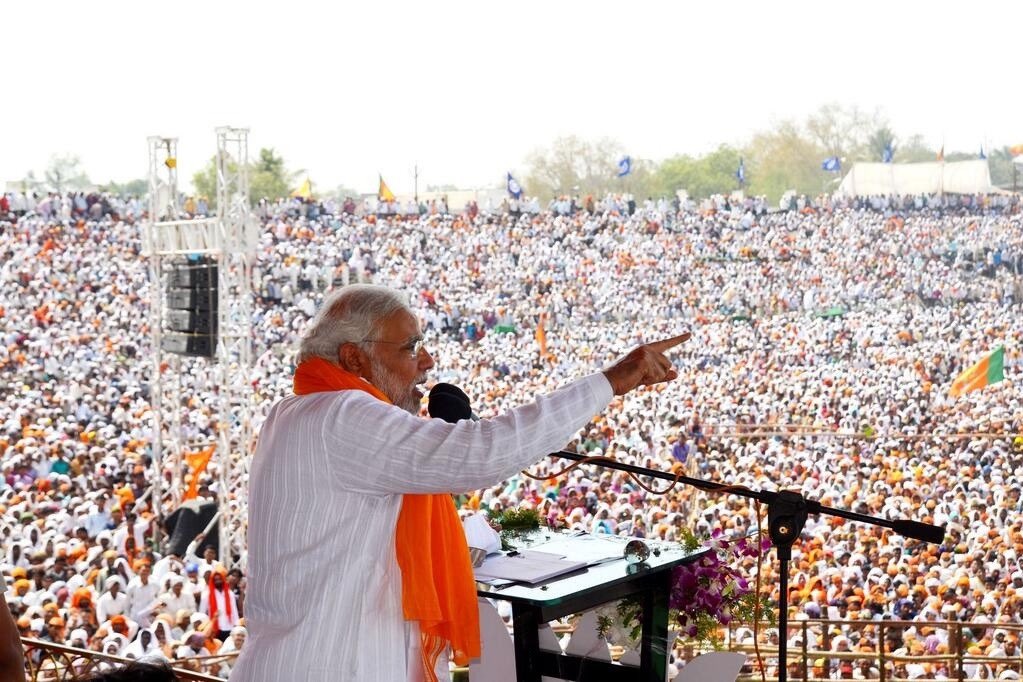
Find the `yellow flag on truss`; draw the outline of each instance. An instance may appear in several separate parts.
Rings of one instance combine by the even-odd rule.
[[[311,182],[309,178],[307,177],[300,187],[293,191],[290,196],[294,198],[309,199],[312,197]]]
[[[381,201],[387,201],[392,202],[396,200],[396,198],[392,191],[388,188],[381,175],[378,174],[379,180],[378,199]]]

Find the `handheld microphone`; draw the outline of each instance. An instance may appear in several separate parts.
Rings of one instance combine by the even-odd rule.
[[[468,396],[457,386],[443,382],[434,385],[429,394],[427,410],[429,415],[433,418],[438,418],[449,423],[454,423],[467,419],[478,422],[479,417],[472,412]]]

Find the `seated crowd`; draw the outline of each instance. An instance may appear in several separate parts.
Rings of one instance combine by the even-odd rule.
[[[691,328],[694,338],[676,354],[679,381],[628,396],[581,431],[573,448],[758,489],[792,488],[832,506],[889,518],[908,518],[947,526],[942,545],[925,545],[857,524],[812,518],[795,549],[789,598],[795,616],[856,621],[909,620],[913,627],[880,630],[849,625],[815,629],[813,646],[837,650],[933,653],[957,647],[1012,659],[1017,636],[999,625],[1023,625],[1023,520],[1019,516],[1023,483],[1023,402],[1016,384],[1023,338],[1023,219],[1015,200],[943,197],[795,199],[790,211],[768,211],[763,200],[641,201],[612,196],[590,201],[578,197],[537,212],[506,205],[455,215],[442,210],[386,215],[348,210],[339,202],[264,202],[254,282],[252,401],[257,429],[270,405],[289,393],[296,342],[326,291],[349,282],[370,281],[406,290],[420,312],[439,380],[462,386],[484,419],[604,364],[636,343]],[[7,596],[22,636],[129,658],[156,657],[226,676],[244,640],[244,573],[198,541],[181,556],[166,555],[154,538],[148,264],[141,256],[141,208],[130,199],[51,196],[46,211],[10,195],[0,217],[0,457],[0,531]],[[680,489],[659,497],[621,474],[582,466],[555,481],[520,477],[458,498],[464,509],[492,513],[518,506],[535,507],[552,526],[673,542],[685,527],[705,536],[718,529],[736,538],[756,528],[756,514],[745,499]],[[202,359],[183,359],[180,435],[189,446],[215,440],[217,397]],[[957,398],[949,397],[950,382],[961,370],[1004,345],[1005,381]],[[200,499],[218,499],[219,462],[215,457],[198,485]],[[878,670],[830,660],[826,675],[877,678]],[[927,622],[970,622],[962,644]],[[765,560],[761,578],[777,602],[777,567]],[[905,669],[907,677],[938,677],[943,671],[929,664]],[[980,675],[1004,676],[1012,666],[989,665]],[[562,468],[554,461],[536,466],[539,475]],[[229,492],[244,513],[244,491]]]

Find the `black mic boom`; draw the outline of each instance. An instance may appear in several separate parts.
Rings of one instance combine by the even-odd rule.
[[[459,388],[449,383],[439,383],[434,385],[429,394],[427,411],[431,417],[438,418],[450,423],[454,423],[466,419],[474,419],[468,396]]]

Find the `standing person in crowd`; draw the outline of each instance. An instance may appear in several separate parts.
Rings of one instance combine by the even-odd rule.
[[[352,285],[329,295],[302,341],[294,383],[296,395],[274,406],[262,431],[250,478],[248,642],[233,673],[242,681],[297,679],[435,680],[447,675],[447,649],[462,666],[480,654],[476,599],[466,543],[449,493],[475,489],[504,479],[566,443],[577,430],[618,395],[678,376],[663,353],[687,338],[688,334],[637,348],[603,373],[593,374],[493,420],[453,424],[416,417],[424,394],[418,388],[434,365],[417,320],[405,299],[392,289],[370,285]],[[302,657],[304,651],[325,652],[323,657]]]
[[[227,580],[228,575],[226,569],[219,564],[213,568],[208,584],[208,589],[202,593],[200,611],[208,615],[213,626],[213,631],[217,633],[217,639],[226,640],[232,629],[238,625],[240,617],[237,599]]]

